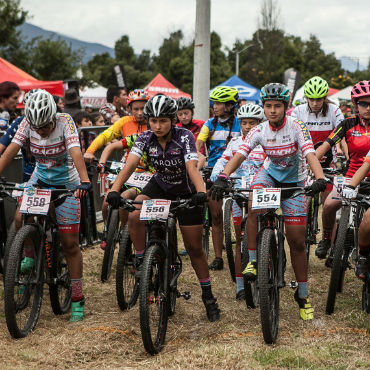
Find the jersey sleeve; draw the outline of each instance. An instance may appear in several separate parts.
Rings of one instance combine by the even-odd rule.
[[[133,154],[140,158],[143,156],[145,150],[146,144],[146,137],[145,132],[143,133],[138,135],[130,151],[130,154]]]
[[[241,144],[237,152],[238,153],[242,155],[246,158],[247,158],[250,152],[257,146],[262,144],[262,131],[260,125],[258,125],[258,126],[252,129],[247,136],[243,144]]]
[[[304,122],[295,120],[293,123],[294,130],[298,145],[302,152],[302,154],[305,158],[310,152],[315,153],[314,145],[313,144],[309,130]]]
[[[72,118],[69,114],[65,114],[65,118],[66,120],[67,121],[63,122],[64,126],[63,129],[66,147],[67,151],[73,147],[80,147],[80,144],[78,132],[75,124]]]
[[[30,131],[30,127],[26,119],[24,118],[20,124],[18,129],[12,141],[12,142],[17,144],[21,146],[23,146],[26,142],[29,137]]]
[[[115,122],[112,126],[107,129],[100,134],[98,136],[91,144],[87,150],[87,152],[93,154],[99,149],[109,142],[110,142],[114,139],[118,138],[122,136],[122,128],[124,124],[125,118],[126,117],[123,117]]]
[[[211,120],[207,120],[203,125],[197,138],[197,140],[199,140],[203,142],[206,142],[209,137],[209,134],[212,128],[212,124]]]
[[[0,140],[0,144],[4,145],[6,148],[11,143],[14,136],[17,131],[18,128],[24,117],[19,117],[14,121],[6,131],[4,135],[2,136]]]
[[[185,163],[191,160],[195,160],[198,161],[198,156],[195,144],[195,140],[193,134],[189,131],[185,129],[184,129],[182,134],[181,135],[181,141],[183,145],[184,158],[185,162]]]
[[[217,180],[218,176],[224,169],[228,161],[229,160],[225,159],[222,155],[217,161],[212,171],[210,178],[211,181],[214,182]],[[225,152],[224,153],[225,155]]]
[[[330,134],[326,140],[331,146],[335,146],[334,145],[339,143],[345,136],[348,129],[348,120],[343,120]]]

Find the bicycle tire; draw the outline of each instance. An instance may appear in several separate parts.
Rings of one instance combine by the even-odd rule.
[[[104,282],[108,280],[110,276],[113,262],[114,254],[116,246],[119,241],[120,233],[119,226],[120,222],[119,211],[118,209],[111,209],[111,215],[109,224],[107,227],[108,232],[107,233],[106,245],[104,251],[104,255],[102,264],[101,275],[101,281]]]
[[[170,285],[173,276],[177,274],[179,268],[181,263],[178,258],[177,251],[178,246],[177,244],[176,225],[175,220],[171,218],[168,222],[168,243],[171,255],[171,259],[169,262],[170,269],[169,270],[169,278],[168,280]],[[172,316],[175,312],[176,305],[177,299],[177,279],[172,287],[168,286],[170,299],[169,308],[169,316]]]
[[[139,287],[136,275],[136,257],[129,234],[128,225],[126,225],[122,232],[117,260],[116,271],[116,294],[118,305],[121,310],[127,310],[133,307],[136,303],[139,293]]]
[[[235,229],[233,234],[233,228],[232,209],[233,199],[230,198],[226,200],[224,207],[224,224],[225,242],[225,246],[228,263],[230,273],[232,281],[236,282],[235,272],[235,268],[234,255],[233,246],[236,242],[235,237]]]
[[[157,244],[153,244],[146,250],[141,270],[140,283],[139,287],[140,293],[140,326],[143,344],[146,351],[152,355],[158,353],[162,349],[165,339],[167,328],[169,308],[168,309],[169,302],[167,295],[168,286],[165,286],[165,273],[164,268],[165,256],[161,247]]]
[[[305,239],[305,243],[307,262],[307,266],[309,262],[309,261],[311,242],[312,244],[313,230],[313,214],[312,203],[313,197],[311,196],[307,196],[306,200],[307,208],[306,224]]]
[[[257,278],[259,293],[259,298],[261,322],[262,329],[264,340],[267,344],[271,344],[275,343],[278,333],[279,307],[279,294],[277,274],[277,249],[275,235],[274,231],[271,229],[265,229],[262,233],[258,247],[258,269]]]
[[[245,297],[245,301],[248,308],[256,308],[258,305],[259,295],[256,281],[252,282],[246,279],[244,275],[243,276],[244,287]],[[242,271],[244,270],[247,265],[249,261],[249,255],[247,247],[245,244],[242,253]]]
[[[66,314],[69,310],[71,306],[71,298],[72,294],[71,287],[71,282],[68,267],[60,240],[59,232],[53,233],[51,255],[51,266],[49,270],[49,278],[50,276],[49,289],[50,303],[54,314],[59,315]]]
[[[333,259],[329,286],[327,299],[326,306],[326,313],[331,315],[334,311],[336,296],[340,282],[345,271],[343,271],[343,263],[347,264],[347,261],[343,261],[343,256],[348,224],[350,215],[350,206],[342,207],[341,217],[338,224],[334,247]]]
[[[37,258],[40,246],[40,235],[36,225],[24,225],[18,232],[14,239],[12,247],[9,253],[5,277],[4,292],[4,306],[6,322],[9,332],[13,338],[22,338],[27,336],[36,326],[40,313],[42,301],[43,289],[43,263],[41,263],[41,271],[39,279],[36,283],[30,282],[36,280],[36,274]],[[30,247],[31,241],[35,256],[35,263],[33,268],[27,273],[20,273],[20,267],[23,256],[25,239]]]
[[[209,247],[210,229],[210,221],[209,217],[210,213],[210,209],[209,209],[208,205],[206,205],[204,223],[203,221],[202,240],[202,245],[207,258],[208,260],[209,251]]]

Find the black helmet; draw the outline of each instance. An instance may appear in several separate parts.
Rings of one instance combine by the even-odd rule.
[[[177,105],[177,109],[179,110],[188,109],[193,111],[195,107],[194,103],[192,100],[192,99],[185,97],[181,97],[176,100]]]
[[[260,95],[260,98],[263,103],[268,100],[276,100],[281,101],[285,103],[288,103],[290,98],[290,94],[289,90],[286,85],[278,83],[269,83],[262,87]]]
[[[144,112],[143,113],[145,118],[148,119],[151,117],[167,117],[172,119],[175,118],[177,110],[177,105],[175,100],[170,97],[163,95],[157,95],[149,99],[144,108]]]

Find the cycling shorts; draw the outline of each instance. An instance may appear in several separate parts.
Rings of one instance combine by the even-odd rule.
[[[175,200],[178,198],[186,199],[191,198],[193,194],[183,194],[171,195],[168,191],[164,191],[158,184],[153,176],[142,190],[141,194],[147,196],[151,199],[160,199]],[[177,218],[180,226],[188,226],[201,225],[203,224],[204,206],[196,206],[190,209],[186,208],[182,209],[177,212]]]
[[[282,192],[282,196],[281,207],[284,218],[285,224],[290,225],[306,225],[306,217],[307,211],[305,195],[304,194],[291,198],[291,194],[287,194],[288,198],[284,197],[284,192]],[[281,183],[276,180],[270,176],[264,168],[261,168],[258,172],[251,186],[252,189],[263,188],[279,188],[300,186],[304,186],[303,181],[296,183]]]

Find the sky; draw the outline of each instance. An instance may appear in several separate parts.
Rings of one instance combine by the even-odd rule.
[[[127,34],[137,54],[147,48],[156,54],[164,38],[168,37],[171,32],[181,29],[185,36],[185,42],[192,40],[194,36],[196,0],[48,0],[21,0],[21,6],[30,13],[28,22],[48,30],[61,33],[84,41],[95,42],[112,47],[122,35]],[[312,32],[318,37],[325,52],[334,52],[337,57],[348,56],[359,59],[361,64],[366,65],[370,54],[370,0],[349,1],[345,0],[277,0],[280,10],[282,27],[286,33],[301,37],[303,40],[307,40]],[[211,29],[220,35],[224,46],[231,48],[236,38],[242,41],[251,38],[257,27],[262,0],[211,0]]]

